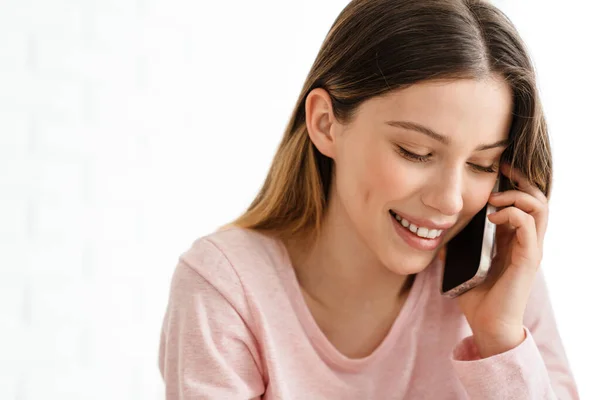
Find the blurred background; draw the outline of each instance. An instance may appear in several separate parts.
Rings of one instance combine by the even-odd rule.
[[[172,274],[179,255],[197,238],[230,221],[245,209],[261,186],[304,79],[332,22],[349,1],[335,0],[269,1],[97,0],[0,0],[0,399],[162,399],[163,384],[158,369],[158,342]],[[517,26],[530,49],[537,68],[541,93],[548,119],[555,160],[555,180],[543,264],[561,334],[583,399],[600,399],[595,361],[600,357],[598,299],[599,270],[597,193],[600,128],[597,120],[600,94],[597,5],[590,1],[550,2],[539,0],[496,1]]]

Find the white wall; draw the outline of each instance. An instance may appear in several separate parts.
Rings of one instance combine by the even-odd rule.
[[[179,0],[1,0],[0,5],[0,399],[159,399],[162,387],[157,367],[157,347],[170,277],[178,257],[193,240],[235,217],[249,204],[261,184],[304,79],[330,24],[348,1],[336,0],[199,2]],[[600,357],[597,286],[600,279],[596,228],[600,223],[597,201],[599,130],[597,121],[600,89],[597,44],[600,33],[591,2],[551,2],[515,0],[498,2],[514,20],[534,53],[554,147],[556,175],[544,264],[560,328],[583,398],[600,398],[592,366],[593,356]]]

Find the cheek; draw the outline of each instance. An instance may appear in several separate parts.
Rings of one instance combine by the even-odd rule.
[[[377,145],[365,143],[355,146],[351,149],[346,148],[343,156],[339,160],[338,182],[337,188],[346,206],[364,215],[364,210],[380,207],[382,202],[387,202],[402,185],[397,171],[388,156]]]
[[[456,230],[455,234],[463,229],[476,213],[480,211],[487,203],[491,191],[483,190],[481,188],[470,191],[463,198],[463,210],[462,210],[459,224],[460,228]]]
[[[364,190],[364,194],[363,199],[366,205],[371,204],[377,207],[381,206],[381,203],[385,203],[390,201],[390,199],[397,199],[400,193],[406,186],[406,181],[405,176],[399,168],[398,160],[386,153],[385,149],[378,149],[365,158],[365,162],[363,166],[362,186]]]
[[[419,171],[414,164],[410,165],[408,160],[403,159],[391,149],[383,150],[377,159],[373,160],[372,164],[377,170],[377,179],[373,180],[377,187],[378,193],[381,193],[384,202],[397,201],[411,196],[418,192],[422,187],[424,183],[428,180],[426,175],[423,171]]]
[[[479,211],[483,207],[487,204],[491,190],[487,190],[487,188],[480,185],[472,190],[468,191],[463,200],[464,204],[464,213],[472,216]]]

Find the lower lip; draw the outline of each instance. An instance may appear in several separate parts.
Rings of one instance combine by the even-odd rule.
[[[399,236],[408,244],[412,247],[418,250],[426,251],[430,251],[435,249],[441,244],[444,234],[444,233],[438,237],[434,239],[428,239],[420,237],[412,233],[409,229],[404,227],[393,215],[389,214],[395,229]]]

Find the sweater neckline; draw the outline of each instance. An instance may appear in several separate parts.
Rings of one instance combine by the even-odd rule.
[[[414,281],[405,301],[388,332],[380,344],[368,356],[357,358],[350,358],[339,351],[329,340],[318,325],[305,300],[287,249],[281,240],[275,239],[279,248],[280,261],[283,267],[284,283],[289,294],[292,306],[308,338],[321,357],[330,365],[340,370],[351,372],[356,372],[366,368],[384,355],[389,354],[389,349],[395,345],[400,337],[407,332],[414,311],[422,300],[427,272],[431,269],[431,265],[424,270],[416,274]]]

